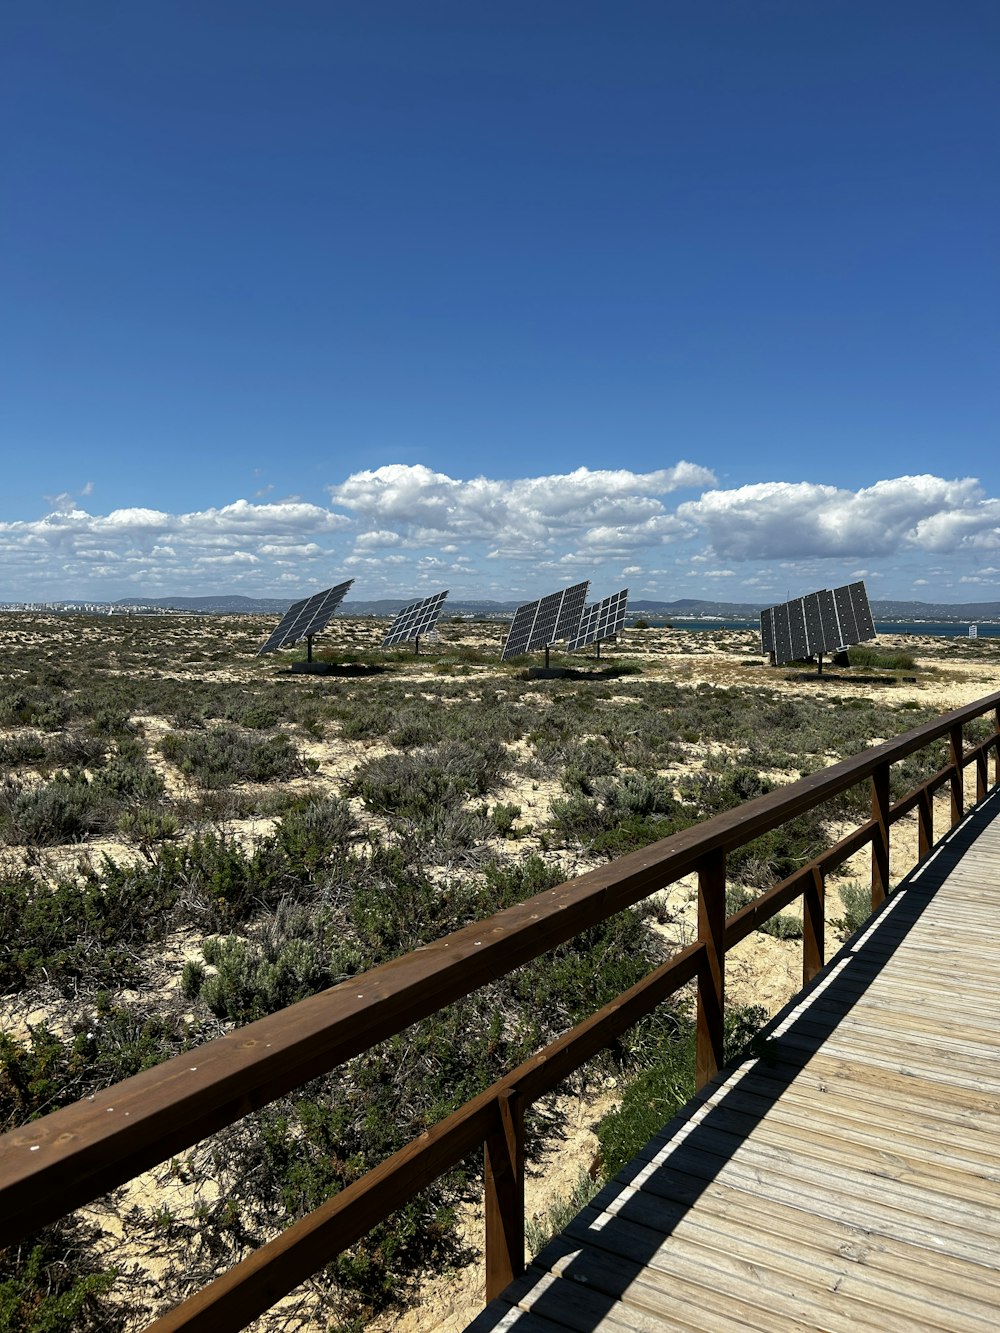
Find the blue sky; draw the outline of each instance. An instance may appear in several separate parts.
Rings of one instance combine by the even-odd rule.
[[[0,599],[201,594],[300,595],[353,575],[356,595],[532,596],[588,576],[600,594],[627,583],[634,597],[772,600],[864,576],[871,595],[957,602],[1000,598],[1000,467],[998,463],[999,7],[993,1],[557,2],[122,3],[9,0],[0,13],[0,157],[5,203],[0,216]]]

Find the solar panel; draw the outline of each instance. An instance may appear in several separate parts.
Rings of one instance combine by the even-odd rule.
[[[849,643],[860,643],[868,641],[876,637],[876,632],[864,583],[860,581],[834,590],[834,597],[845,593],[850,604],[854,620],[854,633]]]
[[[788,603],[787,611],[788,619],[788,630],[791,649],[795,658],[801,658],[809,655],[808,638],[805,617],[804,602],[801,600]]]
[[[436,623],[439,617],[448,592],[443,591],[425,599],[414,602],[401,609],[383,640],[382,648],[386,649],[397,644],[416,639],[430,631]]]
[[[823,590],[815,595],[819,604],[821,624],[821,638],[825,647],[824,651],[833,651],[831,644],[839,648],[842,642],[839,631],[839,624],[836,610],[834,594],[828,590]]]
[[[501,662],[524,652],[547,647],[557,641],[575,636],[582,617],[589,584],[589,579],[522,606],[516,611],[501,654]]]
[[[354,580],[350,579],[345,582],[294,603],[285,614],[277,627],[257,651],[258,656],[291,645],[304,638],[309,639],[326,627]]]
[[[875,637],[875,630],[864,584],[859,582],[831,590],[823,589],[801,598],[768,608],[761,613],[761,641],[764,654],[773,654],[776,665],[816,655],[831,654]]]
[[[761,628],[762,655],[768,656],[774,651],[775,643],[773,619],[774,613],[774,608],[767,608],[760,613]]]
[[[628,589],[626,588],[603,599],[599,602],[585,605],[577,633],[568,641],[567,648],[571,651],[590,644],[616,637],[623,627],[627,610]]]

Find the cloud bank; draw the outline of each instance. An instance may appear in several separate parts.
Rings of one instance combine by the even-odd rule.
[[[988,496],[973,477],[901,476],[852,490],[810,481],[764,482],[725,490],[709,468],[682,460],[652,472],[577,469],[567,473],[510,479],[453,477],[422,465],[393,465],[357,472],[327,487],[329,502],[236,500],[224,506],[174,514],[150,507],[128,507],[95,514],[64,493],[41,518],[0,522],[0,601],[230,593],[295,595],[355,574],[359,597],[402,596],[450,586],[452,594],[510,599],[590,575],[602,589],[628,582],[633,595],[669,599],[689,595],[768,600],[770,593],[863,576],[874,579],[873,594],[962,600],[969,584],[1000,597],[1000,499]]]

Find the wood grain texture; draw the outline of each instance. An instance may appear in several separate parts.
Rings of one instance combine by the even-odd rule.
[[[870,923],[764,1031],[758,1056],[716,1076],[537,1258],[526,1274],[470,1326],[476,1333],[556,1327],[583,1330],[857,1330],[994,1330],[1000,1303],[1000,796],[994,792],[892,894]]]

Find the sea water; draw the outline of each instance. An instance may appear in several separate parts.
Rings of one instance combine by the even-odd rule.
[[[874,625],[878,634],[935,636],[939,637],[968,638],[969,622],[879,622]],[[684,629],[701,631],[736,630],[751,630],[760,633],[760,620],[702,620],[676,618],[669,621],[649,619],[649,628],[663,628],[669,623],[675,629]],[[978,622],[978,635],[979,639],[1000,637],[1000,623],[988,623]]]

